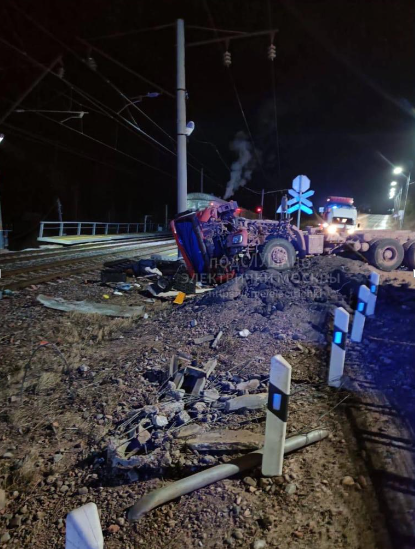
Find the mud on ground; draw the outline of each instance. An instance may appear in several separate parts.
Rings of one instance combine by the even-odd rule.
[[[149,319],[114,319],[92,315],[69,314],[47,309],[35,300],[38,293],[80,300],[104,301],[105,289],[95,284],[83,284],[81,279],[24,290],[0,302],[1,389],[0,478],[7,499],[1,511],[1,538],[3,547],[55,548],[64,545],[64,518],[69,511],[91,500],[100,510],[106,549],[222,547],[315,547],[382,548],[391,546],[377,497],[367,453],[349,420],[350,390],[334,391],[326,387],[328,356],[327,335],[333,308],[340,305],[349,308],[348,298],[332,287],[328,273],[337,268],[355,275],[367,273],[367,266],[360,262],[336,258],[315,258],[301,270],[313,276],[284,278],[270,284],[269,280],[245,280],[186,301],[183,306],[174,306],[171,301],[151,303],[136,290],[123,296],[109,296],[114,303],[146,305]],[[265,388],[271,357],[279,353],[291,363],[293,384],[287,431],[288,435],[323,426],[330,430],[330,438],[286,457],[283,478],[261,479],[259,469],[218,483],[156,509],[134,524],[126,522],[126,509],[147,492],[210,465],[226,461],[240,454],[195,453],[174,435],[162,441],[162,449],[170,458],[164,463],[126,475],[109,467],[106,457],[107,444],[117,433],[117,426],[137,410],[160,399],[160,381],[151,373],[164,371],[178,350],[189,355],[200,364],[213,357],[219,360],[211,384],[225,395],[225,384],[257,378]],[[193,420],[203,430],[244,429],[263,434],[265,427],[263,410],[228,415],[210,405]],[[208,342],[197,346],[193,339],[222,330],[224,334],[216,350]],[[359,348],[353,362],[357,368],[368,360]],[[245,339],[238,335],[244,328],[251,332]],[[396,281],[383,277],[391,288],[400,280]]]

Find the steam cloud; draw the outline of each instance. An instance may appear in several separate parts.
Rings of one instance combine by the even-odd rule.
[[[242,187],[251,180],[252,174],[255,167],[255,160],[253,156],[253,152],[252,145],[243,131],[239,131],[235,136],[234,140],[230,143],[229,148],[238,154],[238,159],[232,163],[230,180],[228,181],[224,198],[226,200],[231,197],[238,188]]]

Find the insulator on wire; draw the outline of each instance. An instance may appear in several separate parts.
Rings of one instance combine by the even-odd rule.
[[[268,48],[268,56],[267,56],[269,60],[273,61],[276,57],[276,48],[274,44],[271,44]]]
[[[229,51],[225,51],[225,52],[223,55],[223,62],[226,67],[229,67],[232,63],[231,54]]]
[[[95,60],[92,56],[88,56],[86,60],[86,63],[92,70],[96,71],[97,69],[97,64]]]

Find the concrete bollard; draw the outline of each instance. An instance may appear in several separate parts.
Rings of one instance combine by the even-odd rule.
[[[351,335],[351,341],[361,343],[363,334],[367,312],[367,305],[370,295],[370,291],[368,287],[362,284],[359,289],[357,307],[355,312]]]
[[[349,314],[343,307],[338,307],[335,312],[334,323],[333,341],[332,341],[328,380],[328,385],[332,387],[340,387],[344,369],[345,355],[345,349],[349,324]]]
[[[288,413],[288,403],[290,391],[291,379],[291,365],[280,355],[272,357],[271,362],[268,399],[268,407],[266,420],[265,437],[265,441],[263,450],[262,473],[265,476],[276,476],[282,474],[282,470],[286,432],[286,425]]]
[[[91,502],[84,505],[72,511],[67,515],[66,522],[66,540],[65,549],[103,549],[104,543],[100,521],[96,504]]]
[[[366,316],[370,316],[374,315],[375,311],[376,304],[379,284],[380,282],[380,275],[375,272],[371,272],[369,279],[369,287],[370,293],[369,298],[367,303],[367,307]]]

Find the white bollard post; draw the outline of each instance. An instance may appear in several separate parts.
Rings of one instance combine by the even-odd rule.
[[[262,474],[265,476],[276,476],[282,474],[282,470],[286,432],[286,425],[288,413],[288,403],[290,391],[291,379],[291,366],[280,354],[271,358],[271,364],[269,384],[268,407],[266,420],[265,439],[262,463]]]
[[[351,340],[354,342],[361,342],[362,340],[363,332],[365,324],[367,305],[370,295],[370,291],[368,287],[362,284],[359,289],[357,307],[355,312],[351,335]]]
[[[103,549],[104,543],[101,525],[96,504],[91,502],[86,504],[81,507],[74,510],[67,515],[66,522],[66,542],[65,549]]]
[[[369,279],[369,285],[370,295],[368,300],[367,307],[366,316],[374,315],[375,311],[376,304],[379,284],[380,282],[380,275],[375,272],[371,272]]]
[[[344,369],[345,355],[345,349],[349,324],[349,314],[343,307],[338,307],[335,312],[334,323],[334,327],[328,378],[328,385],[332,387],[340,387]]]

